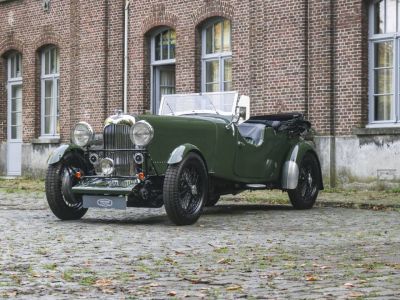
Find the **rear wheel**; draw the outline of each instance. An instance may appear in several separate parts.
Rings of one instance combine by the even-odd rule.
[[[181,163],[169,166],[165,175],[163,190],[163,197],[166,211],[171,221],[177,225],[190,225],[195,223],[201,215],[202,209],[207,200],[208,190],[208,178],[206,169],[203,161],[200,156],[194,153],[189,153],[185,159]]]
[[[73,163],[63,160],[55,164],[48,167],[45,184],[46,192],[46,197],[50,208],[56,217],[62,220],[76,220],[82,218],[88,210],[82,207],[82,197],[72,194],[72,187],[78,183],[75,175],[78,171],[82,173],[84,171],[80,168],[79,163]]]
[[[299,170],[299,175],[297,188],[293,190],[288,190],[288,194],[291,202],[294,208],[299,209],[308,209],[312,208],[317,198],[319,191],[319,165],[314,155],[308,152],[303,158],[300,165]]]

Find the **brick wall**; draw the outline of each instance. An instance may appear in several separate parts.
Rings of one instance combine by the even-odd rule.
[[[318,133],[325,135],[333,134],[348,135],[353,128],[366,125],[368,110],[367,47],[367,1],[321,0],[281,1],[241,0],[204,0],[198,1],[176,0],[167,1],[152,0],[148,1],[134,1],[130,8],[129,41],[129,70],[128,112],[141,113],[150,107],[150,83],[149,42],[152,31],[162,25],[175,29],[177,34],[176,59],[176,89],[178,93],[200,91],[200,33],[203,22],[212,17],[225,17],[232,21],[233,88],[251,97],[253,114],[261,114],[294,111],[304,112],[313,123]],[[107,115],[122,107],[123,87],[123,58],[124,0],[70,1],[52,0],[49,12],[43,11],[40,1],[11,1],[0,4],[0,120],[0,142],[6,139],[6,85],[4,58],[10,50],[17,49],[23,56],[24,142],[30,142],[40,136],[40,107],[39,52],[42,47],[49,44],[57,45],[60,49],[61,67],[60,73],[61,139],[66,142],[69,138],[71,124],[83,119],[88,120],[98,131]]]

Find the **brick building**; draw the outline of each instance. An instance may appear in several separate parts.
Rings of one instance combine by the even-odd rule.
[[[326,182],[342,184],[378,182],[382,180],[395,183],[400,175],[400,130],[398,121],[400,117],[399,63],[400,4],[397,0],[366,1],[323,0],[285,1],[250,0],[198,0],[143,1],[132,0],[128,9],[128,33],[127,106],[129,113],[155,112],[162,94],[222,90],[236,90],[251,97],[251,114],[301,111],[313,124],[317,133],[316,144],[321,157]],[[61,143],[69,140],[71,126],[79,120],[88,120],[99,131],[106,116],[123,107],[124,83],[124,64],[125,0],[78,1],[74,0],[0,0],[0,174],[18,174],[21,168],[23,175],[40,174],[45,167],[45,161],[49,151]]]

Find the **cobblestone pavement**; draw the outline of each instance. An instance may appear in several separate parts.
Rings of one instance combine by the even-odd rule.
[[[216,298],[223,299],[252,298],[282,299],[291,298],[324,299],[376,297],[386,299],[400,299],[400,213],[395,211],[379,211],[337,208],[318,208],[308,211],[295,211],[286,206],[248,205],[223,204],[207,210],[196,225],[185,227],[176,227],[169,222],[163,209],[131,209],[122,212],[114,211],[90,210],[81,221],[58,221],[48,209],[40,193],[32,195],[20,193],[8,194],[0,191],[0,298],[11,298],[30,299],[38,297],[46,299],[67,299],[94,298],[98,299],[175,298]]]

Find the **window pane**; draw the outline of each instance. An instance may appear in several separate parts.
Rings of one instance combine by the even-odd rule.
[[[168,59],[168,55],[169,37],[169,31],[167,30],[162,33],[162,58],[163,60]]]
[[[170,30],[170,57],[168,58],[173,59],[175,58],[176,37],[176,32],[174,30]]]
[[[45,97],[47,98],[51,98],[53,95],[53,81],[51,80],[46,80],[45,83]]]
[[[206,83],[218,83],[219,81],[219,61],[215,60],[211,61],[207,61],[206,64]]]
[[[206,54],[214,53],[213,52],[213,47],[212,43],[213,39],[213,26],[209,26],[206,30]]]
[[[230,58],[224,60],[224,81],[232,81],[232,59]]]
[[[221,52],[222,50],[222,22],[219,22],[214,25],[214,53],[217,52]]]
[[[385,67],[392,67],[393,65],[393,43],[391,42],[383,42],[381,43],[375,43],[375,66],[376,68]]]
[[[398,0],[386,0],[386,32],[396,32],[396,1]]]
[[[12,112],[21,112],[22,110],[22,85],[14,85],[12,86],[11,97],[11,108]]]
[[[225,82],[224,85],[224,91],[232,91],[232,82]]]
[[[18,139],[17,127],[16,126],[12,126],[11,129],[11,139]]]
[[[376,96],[375,99],[375,120],[378,121],[391,120],[392,118],[392,96]]]
[[[219,90],[219,84],[206,84],[206,92],[218,92]]]
[[[15,63],[15,77],[21,77],[22,75],[22,65],[21,56],[20,54],[16,54],[15,57],[16,62]]]
[[[171,70],[162,70],[161,68],[160,73],[160,84],[161,86],[174,87],[175,85],[175,72]]]
[[[44,119],[44,134],[51,134],[51,117],[47,116],[45,116]]]
[[[10,78],[14,78],[16,77],[15,70],[15,56],[11,56],[9,60],[10,66]]]
[[[392,69],[378,69],[380,70],[375,70],[375,94],[389,94],[393,92],[392,89]]]
[[[231,24],[229,20],[224,20],[223,27],[224,31],[223,38],[223,51],[227,51],[227,52],[231,51]]]
[[[45,50],[44,59],[44,71],[46,75],[49,74],[50,74],[50,52],[49,50]]]
[[[51,74],[55,74],[56,72],[56,59],[57,61],[56,54],[56,50],[54,47],[52,50],[51,48],[50,55],[50,70]]]
[[[160,34],[155,37],[155,60],[160,60],[161,58],[161,34]]]
[[[375,4],[375,34],[384,33],[384,15],[385,11],[384,6],[384,0],[381,0]]]

